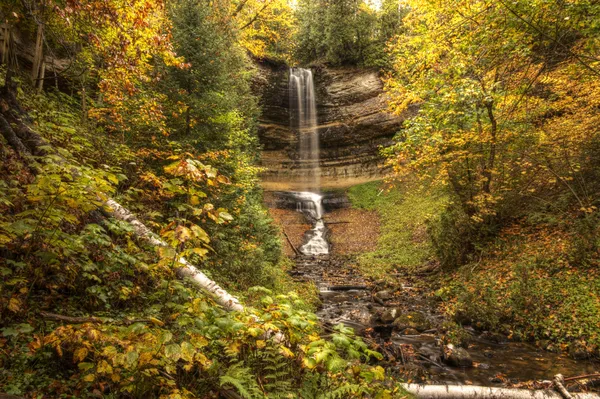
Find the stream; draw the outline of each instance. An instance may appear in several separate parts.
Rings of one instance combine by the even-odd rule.
[[[398,274],[394,284],[386,286],[381,282],[373,282],[365,279],[353,268],[354,258],[332,254],[328,239],[329,232],[323,218],[325,212],[321,195],[308,192],[281,192],[288,205],[295,200],[297,212],[302,212],[313,228],[306,232],[291,274],[297,280],[314,282],[319,289],[322,305],[317,314],[326,328],[341,323],[353,328],[376,349],[382,352],[389,372],[409,382],[423,382],[435,384],[470,384],[486,386],[498,386],[543,387],[558,373],[568,376],[591,374],[600,370],[599,364],[585,360],[576,361],[564,355],[548,352],[526,343],[510,341],[503,335],[466,327],[468,360],[460,358],[464,354],[460,348],[456,357],[444,358],[442,345],[444,316],[440,313],[426,281],[431,276],[417,276],[406,274]],[[468,362],[473,365],[460,367]]]

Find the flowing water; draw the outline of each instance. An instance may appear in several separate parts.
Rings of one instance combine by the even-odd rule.
[[[309,256],[325,255],[329,253],[329,245],[326,239],[327,229],[322,219],[323,213],[322,196],[316,192],[320,191],[319,138],[317,127],[317,111],[313,75],[311,70],[302,68],[291,68],[289,74],[290,110],[290,125],[298,134],[300,164],[305,173],[306,182],[305,186],[306,191],[289,193],[296,197],[297,203],[297,210],[304,213],[313,221],[314,225],[312,229],[306,233],[306,243],[299,248],[300,253]]]
[[[297,132],[299,145],[299,163],[305,177],[305,184],[304,191],[309,192],[318,192],[320,189],[319,138],[317,127],[317,112],[315,90],[312,71],[308,69],[300,68],[291,68],[289,72],[290,118],[290,126],[292,130]]]

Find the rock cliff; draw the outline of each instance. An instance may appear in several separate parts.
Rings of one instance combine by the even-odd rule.
[[[317,96],[318,129],[320,140],[321,187],[325,188],[342,187],[382,178],[383,173],[379,147],[390,144],[394,135],[402,126],[406,116],[394,116],[386,111],[386,100],[381,80],[377,72],[350,68],[333,68],[320,66],[313,69]],[[266,171],[263,175],[263,187],[268,190],[301,190],[306,173],[299,159],[297,134],[289,128],[289,111],[288,66],[260,63],[254,88],[261,97],[262,114],[259,133],[263,149],[262,160]]]

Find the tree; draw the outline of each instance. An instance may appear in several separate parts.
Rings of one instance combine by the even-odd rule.
[[[390,22],[389,3],[385,11],[378,11],[362,0],[304,0],[299,2],[296,13],[298,25],[296,57],[303,62],[309,62],[317,60],[326,61],[336,65],[354,65],[377,66],[381,65],[380,59],[383,55],[383,50],[386,40],[385,36],[390,31],[383,32],[378,21],[385,16],[388,30]],[[398,1],[396,5],[398,10]]]
[[[412,120],[395,145],[387,151],[397,176],[417,174],[451,186],[466,214],[476,223],[497,215],[503,204],[521,200],[548,182],[556,180],[556,174],[569,173],[567,165],[549,167],[544,159],[548,156],[557,158],[558,141],[548,148],[547,129],[554,121],[548,109],[555,108],[562,89],[549,83],[570,68],[593,73],[595,69],[580,59],[579,50],[597,38],[581,36],[589,22],[581,13],[583,8],[590,12],[598,12],[597,7],[588,8],[583,2],[559,5],[542,2],[515,2],[463,0],[448,2],[415,1],[408,1],[411,11],[405,19],[407,32],[397,38],[393,47],[394,69],[387,82],[387,90],[392,96],[391,106],[398,114],[414,104],[419,106],[418,115]]]

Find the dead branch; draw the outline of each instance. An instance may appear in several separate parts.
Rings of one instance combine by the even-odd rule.
[[[563,384],[564,382],[564,378],[562,374],[556,374],[554,377],[553,382],[556,390],[561,394],[564,399],[573,399],[573,397],[566,389]]]
[[[600,374],[596,373],[598,374],[593,374],[583,375],[566,378],[564,378],[564,381],[570,381],[582,379],[593,378],[600,378]]]
[[[79,317],[67,316],[43,311],[39,313],[44,319],[53,321],[62,322],[69,324],[82,324],[87,323],[106,324],[110,323],[119,324],[130,325],[136,323],[153,323],[153,321],[149,319],[127,319],[116,321],[106,320],[98,318],[93,316],[85,317]]]
[[[564,399],[561,394],[552,390],[534,390],[503,388],[460,385],[431,385],[409,384],[400,384],[404,389],[413,395],[419,398],[438,399]],[[575,399],[600,399],[599,395],[591,393],[578,393],[571,396]]]
[[[66,316],[58,314],[43,311],[39,313],[43,318],[48,320],[55,321],[64,322],[70,324],[75,324],[94,323],[103,324],[104,321],[95,317],[78,317]]]
[[[293,250],[297,257],[298,256],[300,255],[298,250],[296,248],[291,241],[291,240],[287,234],[283,226],[281,226],[282,230],[282,231],[284,235],[287,240],[288,243]]]

